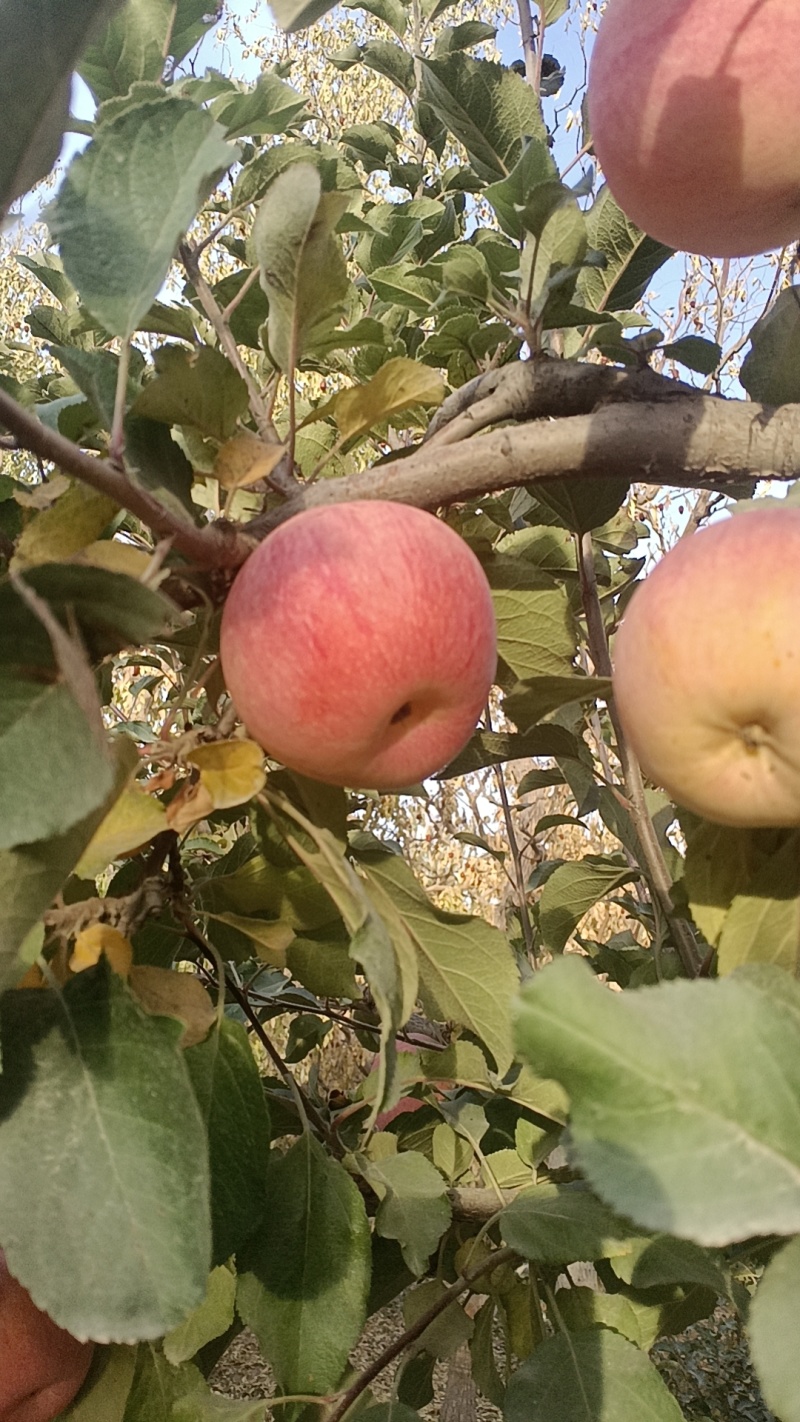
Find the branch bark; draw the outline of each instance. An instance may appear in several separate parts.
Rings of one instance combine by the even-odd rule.
[[[603,405],[592,413],[507,427],[444,448],[424,445],[407,458],[371,468],[348,477],[314,484],[288,500],[284,506],[248,524],[248,532],[259,537],[303,509],[355,499],[389,499],[431,509],[549,478],[627,478],[633,483],[693,488],[731,486],[748,479],[792,480],[800,477],[800,406],[787,405],[774,409],[747,402],[727,402],[716,397],[692,395],[668,401]]]
[[[205,568],[237,568],[254,548],[251,539],[239,527],[221,520],[202,529],[177,516],[107,460],[87,454],[76,445],[45,425],[33,414],[0,389],[0,423],[12,433],[20,446],[109,497],[140,520],[159,538],[170,540],[173,547],[190,562]]]

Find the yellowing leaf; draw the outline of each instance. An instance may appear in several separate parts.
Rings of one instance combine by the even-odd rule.
[[[123,977],[127,977],[131,970],[133,951],[130,941],[116,928],[104,923],[96,923],[83,930],[77,935],[74,948],[69,964],[71,971],[75,974],[95,965],[104,953],[113,970]]]
[[[11,566],[15,572],[43,563],[64,561],[96,540],[117,510],[117,506],[109,497],[75,481],[57,501],[37,514],[22,531]]]
[[[198,746],[186,756],[186,763],[199,769],[202,792],[195,797],[204,808],[194,818],[202,818],[213,809],[230,808],[246,802],[263,789],[266,779],[263,764],[263,751],[254,741],[234,739]],[[168,816],[171,826],[175,827],[171,814],[175,801],[169,807]]]
[[[444,382],[438,372],[427,366],[405,357],[398,357],[387,361],[365,385],[340,391],[303,423],[309,423],[332,414],[343,440],[365,434],[390,416],[417,405],[434,406],[441,404],[445,394]]]
[[[169,568],[161,567],[154,578],[151,571],[153,564],[153,554],[118,539],[102,539],[89,544],[81,552],[79,561],[117,573],[125,574],[147,584],[152,587],[156,587],[169,576]]]
[[[213,812],[214,806],[212,795],[200,779],[193,782],[187,779],[166,808],[166,825],[178,834],[183,833]]]
[[[283,444],[268,444],[253,434],[243,432],[232,437],[221,446],[215,463],[214,475],[225,489],[234,489],[247,487],[268,476],[281,460],[286,451]]]
[[[139,849],[168,826],[165,811],[157,799],[135,786],[124,791],[101,824],[84,852],[75,870],[79,877],[94,878],[114,859]]]
[[[293,928],[284,921],[266,921],[256,917],[225,913],[210,916],[232,927],[256,943],[259,958],[273,966],[282,968],[286,966],[287,949],[296,936]]]
[[[38,989],[48,987],[41,969],[38,963],[34,963],[27,970],[23,976],[15,985],[15,989]]]
[[[184,1047],[193,1046],[204,1040],[216,1018],[215,1008],[206,990],[193,974],[146,965],[134,965],[130,973],[130,985],[144,1010],[153,1015],[174,1017],[183,1022],[185,1029],[178,1045]]]
[[[16,487],[13,494],[15,502],[24,508],[42,510],[51,507],[66,491],[72,483],[68,476],[56,471],[47,482],[32,486],[27,489]]]

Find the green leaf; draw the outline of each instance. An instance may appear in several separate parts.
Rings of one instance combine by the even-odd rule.
[[[585,267],[578,278],[577,291],[581,302],[596,312],[630,310],[638,303],[654,274],[673,254],[672,249],[647,236],[631,223],[616,203],[608,188],[604,186],[587,215],[587,233],[590,246],[605,255],[606,267]]]
[[[207,1389],[204,1380],[196,1365],[187,1363],[178,1368],[171,1366],[159,1348],[150,1343],[142,1343],[137,1351],[135,1373],[123,1422],[162,1422],[180,1417],[183,1422],[193,1422],[197,1415],[191,1407],[188,1413],[178,1410],[186,1399],[190,1403]]]
[[[359,1413],[359,1422],[420,1422],[420,1414],[399,1401],[392,1400],[368,1408]]]
[[[542,222],[531,210],[530,200],[521,218],[529,231],[533,227],[533,235],[527,235],[521,261],[520,293],[534,320],[544,312],[551,294],[555,292],[561,304],[571,296],[587,250],[586,219],[576,200],[559,184],[545,207],[546,216]],[[546,193],[551,187],[543,184]]]
[[[0,851],[61,835],[105,804],[115,784],[114,764],[104,741],[96,732],[69,687],[62,682],[50,685],[14,677],[0,667]]]
[[[534,1069],[563,1083],[571,1098],[571,1138],[576,1160],[599,1195],[644,1227],[717,1247],[758,1234],[793,1234],[800,1226],[800,985],[778,968],[743,968],[724,980],[668,983],[619,994],[599,985],[584,962],[567,957],[546,967],[522,993],[516,1024],[520,1051]]]
[[[470,1345],[472,1376],[480,1392],[496,1407],[501,1410],[504,1402],[505,1384],[500,1376],[494,1352],[494,1331],[497,1305],[495,1299],[488,1297],[475,1316],[473,1334]]]
[[[287,965],[293,977],[317,997],[359,999],[362,994],[354,975],[354,964],[346,941],[319,939],[299,936],[293,939],[287,950]]]
[[[629,1341],[611,1330],[603,1328],[547,1338],[510,1378],[505,1399],[505,1422],[682,1422],[682,1412],[649,1358]]]
[[[492,592],[497,625],[499,655],[521,681],[543,676],[564,676],[571,673],[576,644],[575,624],[565,586],[553,586],[552,580],[522,558],[506,558],[490,562],[486,569]]]
[[[203,1390],[194,1391],[175,1400],[169,1414],[170,1422],[263,1422],[268,1401],[267,1397],[240,1400],[218,1394],[206,1386]],[[125,1422],[137,1422],[137,1419],[128,1418]],[[160,1422],[160,1419],[153,1418],[151,1422]]]
[[[211,1252],[206,1137],[178,1041],[182,1028],[177,1021],[144,1014],[121,979],[102,962],[71,980],[63,990],[10,991],[0,999],[3,1063],[0,1079],[0,1231],[9,1265],[40,1307],[77,1337],[120,1342],[159,1336],[179,1322],[204,1296]]]
[[[504,698],[504,710],[509,719],[524,730],[534,726],[546,716],[563,706],[586,701],[607,700],[610,694],[612,682],[607,678],[568,675],[564,676],[545,676],[519,682]]]
[[[182,1323],[168,1333],[163,1342],[164,1352],[168,1362],[175,1366],[192,1359],[205,1344],[223,1335],[234,1321],[236,1286],[236,1276],[231,1270],[222,1265],[213,1269],[209,1276],[205,1296],[202,1301]]]
[[[401,0],[343,0],[344,9],[360,9],[372,14],[383,21],[401,40],[406,32],[408,22],[408,16],[406,8]]]
[[[800,864],[797,859],[800,848],[800,831],[790,833],[783,845],[767,857],[755,871],[749,882],[741,883],[723,923],[718,946],[718,968],[721,976],[746,963],[772,963],[796,975],[800,969]]]
[[[355,46],[358,52],[357,61],[388,79],[409,99],[413,99],[415,91],[415,73],[413,58],[404,47],[383,40],[370,40],[366,44]]]
[[[540,132],[527,143],[514,166],[507,176],[487,187],[483,194],[494,209],[499,225],[506,234],[517,242],[522,240],[526,231],[523,215],[531,193],[544,186],[561,186],[558,171],[548,145],[545,132]]]
[[[748,1317],[748,1332],[753,1360],[766,1403],[783,1422],[800,1422],[800,1391],[798,1387],[798,1367],[796,1322],[800,1308],[800,1237],[795,1237],[769,1263],[759,1283]]]
[[[751,399],[773,406],[800,401],[800,287],[792,286],[780,293],[768,313],[757,322],[750,334],[751,348],[743,362],[740,379]]]
[[[579,757],[579,746],[574,736],[562,726],[547,724],[535,727],[524,734],[480,732],[475,735],[462,753],[442,772],[435,778],[444,779],[462,775],[486,766],[500,764],[510,760],[538,757]],[[560,772],[534,772],[534,774],[557,774],[557,780],[548,780],[547,784],[562,783],[563,777]]]
[[[65,271],[93,316],[111,333],[124,338],[133,333],[151,306],[167,274],[178,241],[196,215],[198,206],[214,175],[225,170],[238,155],[237,149],[223,141],[222,131],[208,112],[198,109],[190,100],[167,95],[132,105],[100,125],[90,145],[72,161],[55,202],[46,211],[52,238],[59,243]]]
[[[164,632],[176,609],[168,599],[129,576],[94,567],[71,564],[48,564],[26,570],[25,584],[45,601],[64,628],[76,627],[92,660],[99,660],[129,644],[140,645]],[[37,667],[55,669],[56,663],[50,638],[41,623],[23,601],[10,580],[0,583],[0,663],[28,668]]]
[[[221,96],[211,104],[211,111],[216,119],[224,128],[229,139],[245,136],[273,135],[286,132],[296,121],[307,107],[308,100],[273,71],[265,70],[252,87],[240,86],[231,81],[232,94]]]
[[[152,494],[177,516],[195,521],[196,511],[192,501],[193,467],[165,424],[138,416],[128,415],[124,424],[125,448],[124,453],[126,472],[132,481]]]
[[[0,852],[0,992],[17,981],[41,948],[41,940],[32,943],[28,937],[75,867],[88,844],[138,762],[136,750],[132,742],[124,740],[115,743],[116,774],[114,785],[108,799],[62,835]]]
[[[45,176],[57,160],[69,112],[72,72],[94,28],[103,23],[118,6],[120,0],[2,0],[0,7],[0,91],[3,95],[4,126],[0,165],[0,216],[4,216],[12,202]]]
[[[510,1004],[518,979],[516,964],[505,936],[482,919],[447,913],[434,907],[404,861],[395,855],[379,851],[366,853],[362,861],[376,907],[397,934],[405,934],[413,949],[419,966],[420,994],[426,1011],[435,1021],[451,1020],[463,1025],[476,1034],[493,1055],[500,1076],[508,1070],[512,1060]]]
[[[87,1381],[76,1402],[61,1414],[60,1422],[124,1422],[124,1416],[136,1366],[137,1348],[121,1345],[112,1345],[100,1351],[96,1351]]]
[[[666,1235],[629,1241],[629,1249],[624,1255],[613,1260],[612,1267],[618,1277],[633,1288],[645,1290],[664,1286],[694,1284],[701,1286],[718,1296],[723,1296],[730,1291],[724,1274],[709,1252],[688,1240],[676,1239]]]
[[[491,285],[490,273],[488,263],[478,248],[467,244],[459,244],[448,249],[441,260],[442,281],[444,289],[466,298],[478,301],[484,304],[489,300]]]
[[[50,352],[67,371],[90,402],[103,429],[110,431],[113,419],[119,363],[118,357],[112,352],[101,349],[86,350],[73,346],[53,346]],[[129,392],[136,389],[134,382],[128,381]]]
[[[166,345],[157,350],[154,360],[156,375],[145,386],[132,407],[132,414],[167,424],[191,425],[213,439],[224,441],[234,433],[238,421],[248,408],[248,392],[245,382],[220,351],[205,345],[189,352],[184,346]]]
[[[369,273],[370,284],[381,301],[407,309],[419,315],[426,315],[440,294],[440,284],[429,277],[421,274],[419,268],[409,261],[402,261],[392,265],[376,268]]]
[[[674,342],[668,343],[661,347],[661,353],[669,359],[679,362],[691,370],[706,375],[712,375],[719,365],[722,357],[722,348],[718,343],[698,336],[685,336]]]
[[[736,894],[748,885],[755,867],[763,858],[759,850],[758,831],[735,829],[701,821],[695,826],[685,828],[687,847],[684,862],[684,884],[691,912],[697,926],[712,946],[717,942],[728,910]]]
[[[160,81],[167,56],[179,63],[216,21],[216,16],[205,0],[128,0],[123,9],[106,27],[101,37],[87,50],[79,67],[81,76],[99,104],[116,95],[127,95],[132,84],[139,81]]]
[[[286,33],[294,33],[311,25],[334,8],[335,0],[269,0],[270,7],[277,23]]]
[[[545,946],[555,953],[561,952],[583,916],[596,903],[617,888],[636,879],[639,873],[622,860],[602,856],[588,855],[577,861],[560,864],[545,882],[539,903],[539,925]]]
[[[428,103],[453,136],[463,144],[477,174],[487,182],[506,176],[520,159],[526,138],[546,138],[540,110],[532,89],[517,75],[499,64],[470,58],[460,52],[443,59],[422,60],[421,99]]]
[[[638,1348],[647,1352],[659,1336],[662,1322],[662,1304],[646,1303],[619,1293],[601,1293],[587,1287],[572,1287],[559,1292],[558,1299],[559,1314],[570,1333],[598,1327],[610,1329],[626,1338]]]
[[[451,1210],[445,1182],[437,1169],[426,1157],[415,1151],[405,1151],[381,1160],[363,1162],[363,1174],[381,1200],[375,1219],[375,1229],[382,1237],[397,1240],[400,1244],[404,1261],[413,1274],[419,1277],[426,1271],[429,1259],[451,1221]]]
[[[632,1228],[615,1217],[611,1210],[584,1188],[544,1183],[523,1191],[501,1214],[499,1223],[503,1240],[525,1258],[547,1264],[566,1264],[578,1259],[595,1260],[624,1255],[629,1251]]]
[[[324,193],[318,168],[306,162],[298,163],[276,177],[258,209],[251,234],[252,249],[261,271],[261,282],[270,302],[268,332],[271,355],[285,373],[297,364],[307,348],[313,346],[314,333],[340,311],[349,286],[341,242],[333,231],[347,204],[346,194]]]
[[[494,39],[497,33],[496,26],[477,20],[463,22],[458,25],[445,27],[436,38],[433,53],[435,59],[444,58],[454,52],[467,49]]]
[[[445,387],[440,375],[418,362],[404,357],[396,357],[386,362],[366,384],[347,388],[337,393],[303,422],[304,426],[332,414],[342,439],[349,440],[368,433],[376,425],[402,412],[420,405],[433,406],[440,404],[445,394]]]
[[[226,1018],[206,1040],[185,1052],[186,1064],[208,1135],[214,1263],[222,1263],[238,1250],[262,1222],[266,1205],[265,1187],[270,1145],[270,1120],[259,1072],[245,1028]]]
[[[627,498],[629,484],[626,479],[604,479],[536,481],[535,494],[537,501],[552,513],[563,526],[579,534],[587,533],[607,523],[618,511]]]
[[[241,1261],[238,1307],[243,1319],[253,1329],[283,1391],[324,1393],[336,1386],[347,1363],[348,1352],[356,1342],[364,1322],[371,1267],[370,1230],[362,1197],[349,1174],[307,1133],[281,1157],[274,1159],[268,1174],[266,1224]]]
[[[416,1003],[418,975],[413,948],[402,935],[390,931],[361,880],[343,853],[343,846],[330,830],[320,828],[284,802],[295,824],[300,826],[317,849],[314,853],[292,831],[281,825],[281,831],[294,852],[324,886],[339,910],[350,937],[350,957],[359,964],[367,980],[380,1020],[380,1047],[377,1090],[371,1120],[397,1099],[394,1084],[396,1070],[395,1035],[411,1014]]]

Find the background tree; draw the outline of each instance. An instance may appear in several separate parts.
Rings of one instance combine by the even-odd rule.
[[[798,1294],[798,830],[724,830],[681,812],[642,778],[610,701],[609,637],[653,550],[770,479],[792,484],[800,468],[796,300],[789,253],[745,265],[679,258],[632,226],[596,179],[570,64],[562,87],[544,55],[589,48],[591,6],[517,7],[524,75],[500,60],[493,43],[507,6],[371,0],[330,19],[327,4],[275,0],[281,35],[194,1],[0,0],[0,83],[14,121],[0,167],[4,212],[50,172],[68,119],[69,79],[77,66],[97,109],[35,235],[13,236],[1,277],[7,320],[0,379],[5,464],[0,479],[0,1033],[0,1242],[11,1271],[60,1327],[101,1344],[72,1418],[254,1418],[262,1409],[215,1398],[205,1378],[242,1323],[252,1326],[276,1379],[278,1416],[404,1422],[429,1400],[433,1362],[468,1343],[475,1385],[511,1422],[680,1416],[647,1353],[656,1338],[710,1312],[720,1294],[747,1315],[765,1397],[785,1422],[799,1417],[790,1322]],[[479,555],[493,592],[499,639],[498,688],[471,743],[437,779],[394,798],[318,785],[266,759],[240,728],[217,662],[220,610],[233,577],[258,540],[304,508],[379,496],[438,511]],[[376,1059],[363,1081],[333,1083],[301,1068],[335,1024]],[[347,1361],[368,1316],[405,1289],[405,1333],[357,1374]],[[262,65],[253,81],[205,68],[196,46],[218,26]],[[394,1402],[371,1406],[372,1381],[394,1367]],[[753,1305],[741,1281],[742,1259],[765,1268]],[[563,1271],[574,1262],[594,1265],[579,1287]],[[22,330],[18,294],[36,290]],[[421,1109],[385,1119],[409,1095]],[[649,324],[662,280],[660,330]]]

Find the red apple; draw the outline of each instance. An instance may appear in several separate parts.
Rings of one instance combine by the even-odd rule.
[[[224,609],[220,646],[223,671],[231,696],[250,734],[275,758],[302,774],[330,783],[390,790],[412,784],[444,766],[466,743],[487,700],[496,665],[496,630],[491,594],[479,562],[464,541],[444,523],[418,508],[386,501],[360,501],[311,509],[284,523],[257,548],[236,577]]]
[[[594,47],[587,86],[590,129],[597,156],[613,195],[628,217],[659,241],[684,250],[719,257],[745,256],[780,246],[800,236],[800,50],[797,0],[609,0]]]
[[[680,804],[713,821],[731,826],[792,826],[800,821],[800,508],[774,506],[746,511],[679,541],[634,593],[613,644],[614,696],[622,726],[647,775]]]
[[[85,1379],[93,1355],[94,1343],[80,1342],[54,1323],[51,1318],[36,1307],[25,1289],[8,1271],[4,1256],[0,1252],[0,1422],[52,1422],[69,1405]]]

